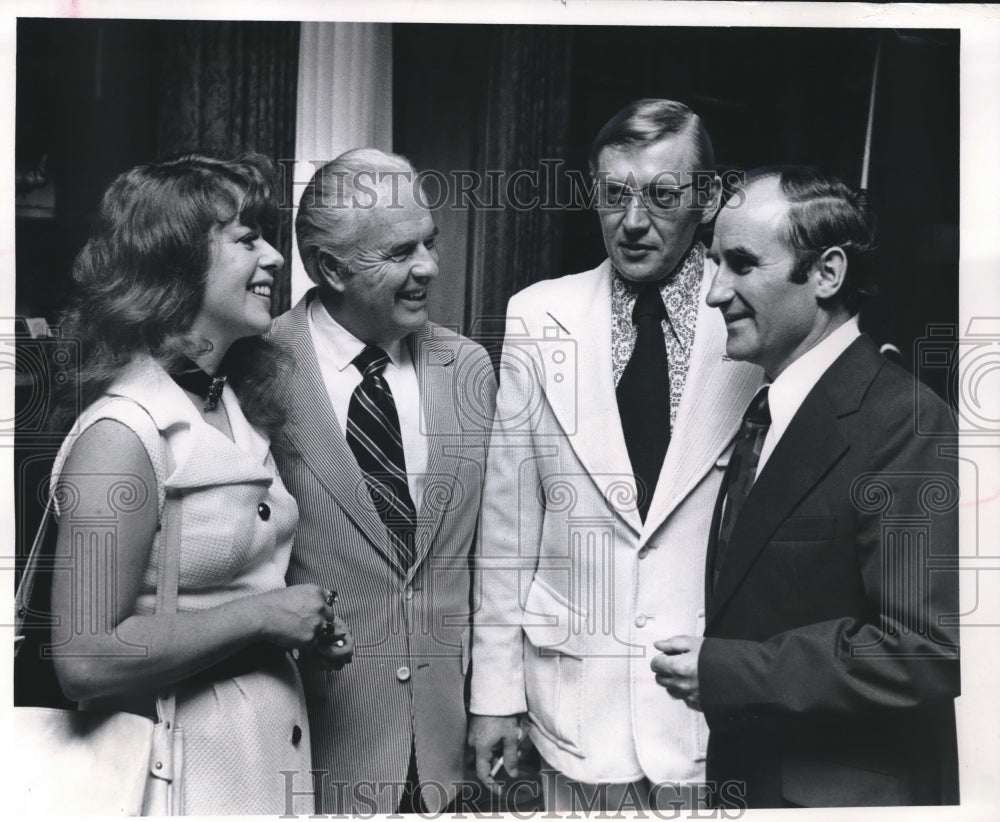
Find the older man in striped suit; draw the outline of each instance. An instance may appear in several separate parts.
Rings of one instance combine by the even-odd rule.
[[[339,612],[353,628],[356,646],[353,665],[328,673],[302,662],[309,707],[318,812],[326,813],[438,812],[452,803],[462,777],[466,718],[464,686],[469,656],[469,551],[477,521],[488,432],[496,384],[485,349],[462,336],[427,322],[427,293],[438,274],[437,229],[423,201],[413,167],[403,158],[371,149],[356,149],[321,167],[304,191],[295,227],[305,269],[317,286],[274,324],[271,336],[295,358],[290,418],[277,446],[281,475],[298,502],[301,520],[289,570],[289,581],[315,580],[339,591]]]

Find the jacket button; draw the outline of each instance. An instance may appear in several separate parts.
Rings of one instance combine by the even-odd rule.
[[[634,623],[636,627],[640,628],[644,627],[647,623],[648,619],[645,614],[639,613],[635,618]]]
[[[291,738],[292,744],[297,746],[301,740],[302,736],[302,728],[297,724],[293,726],[292,734]]]
[[[649,550],[648,546],[643,546],[638,552],[637,556],[640,560],[645,558],[649,554]]]
[[[404,595],[405,600],[409,601],[413,599],[414,593],[412,587],[408,586],[405,590]]]
[[[260,503],[258,506],[258,513],[261,519],[261,520],[265,521],[269,520],[271,512],[270,507],[265,503]]]
[[[398,680],[402,682],[407,681],[410,677],[411,673],[409,667],[404,665],[398,668],[396,674]]]

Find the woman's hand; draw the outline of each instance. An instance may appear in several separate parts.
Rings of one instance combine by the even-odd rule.
[[[301,585],[233,599],[214,607],[171,614],[135,614],[135,608],[155,538],[158,516],[156,477],[148,455],[137,434],[118,421],[102,420],[89,427],[74,444],[59,479],[63,500],[56,551],[61,566],[73,572],[53,574],[52,609],[64,619],[52,628],[55,671],[66,697],[75,701],[172,685],[224,658],[264,639],[286,649],[301,649],[309,653],[322,646],[323,665],[345,665],[354,650],[349,630],[335,615],[335,593],[315,584]],[[133,495],[117,519],[117,539],[112,552],[77,549],[74,534],[84,533],[84,545],[106,538],[105,525],[86,526],[106,517],[111,493],[127,479]],[[144,653],[122,653],[123,648],[143,648]],[[99,631],[87,626],[106,626]]]
[[[301,584],[259,595],[252,599],[253,605],[260,609],[259,616],[262,623],[262,634],[264,639],[286,649],[312,648],[324,644],[324,635],[333,636],[337,623],[333,605],[334,597],[330,591],[314,584]],[[327,628],[328,623],[335,628]]]

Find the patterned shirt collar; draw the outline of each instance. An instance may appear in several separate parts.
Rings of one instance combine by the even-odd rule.
[[[701,283],[704,269],[705,247],[700,241],[696,241],[671,275],[659,283],[660,293],[667,311],[668,324],[675,338],[685,350],[689,350],[693,340]],[[612,312],[615,319],[631,326],[631,313],[641,285],[625,279],[612,264]]]
[[[701,242],[695,242],[673,273],[658,285],[667,313],[663,326],[669,365],[669,374],[671,409],[671,423],[675,424],[686,381],[697,324],[702,280],[704,272],[705,249]],[[611,337],[613,376],[617,387],[632,354],[636,339],[636,330],[632,320],[632,311],[637,297],[638,287],[627,281],[612,268],[611,287],[611,308],[612,318]]]

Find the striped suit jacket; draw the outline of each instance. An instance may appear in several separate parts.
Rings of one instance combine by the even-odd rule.
[[[401,567],[387,531],[376,512],[357,463],[346,442],[330,402],[309,331],[307,307],[316,289],[273,324],[271,339],[292,353],[295,360],[289,421],[273,446],[281,475],[299,504],[300,520],[288,573],[288,584],[312,582],[336,589],[341,597],[337,608],[352,628],[357,646],[353,662],[338,672],[322,672],[303,665],[317,783],[318,813],[394,813],[414,746],[424,805],[434,812],[452,799],[462,775],[466,720],[464,687],[469,658],[469,554],[478,518],[488,433],[493,411],[495,380],[488,355],[480,345],[433,323],[406,339],[415,364],[421,397],[421,427],[428,439],[428,472],[418,510],[416,561],[408,571]]]

